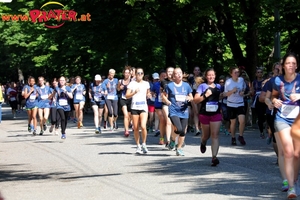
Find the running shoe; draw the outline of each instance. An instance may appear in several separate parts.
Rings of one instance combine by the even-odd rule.
[[[53,131],[54,126],[52,124],[50,128],[49,127],[49,132],[52,133]]]
[[[182,149],[177,149],[176,151],[176,155],[179,156],[185,156],[185,155]]]
[[[39,135],[43,135],[44,131],[42,129],[39,134]]]
[[[43,126],[43,130],[46,131],[47,129],[47,125],[45,123]]]
[[[33,134],[35,137],[36,133],[36,130],[33,130]]]
[[[283,192],[287,192],[289,188],[287,179],[285,179],[282,181],[282,185],[281,190]]]
[[[118,128],[117,122],[114,122],[113,128],[117,130]]]
[[[101,127],[98,127],[99,132],[101,135],[102,132]]]
[[[81,121],[80,123],[80,127],[82,128],[83,127],[83,123]]]
[[[265,134],[264,133],[260,133],[260,137],[261,139],[265,139]]]
[[[160,138],[159,145],[164,145],[165,144],[164,139],[165,138]]]
[[[129,137],[130,134],[128,130],[124,132],[124,136],[127,137]]]
[[[246,143],[243,136],[239,136],[238,139],[241,144],[242,145],[246,145]]]
[[[205,153],[206,151],[206,144],[203,144],[201,141],[200,149],[201,153]]]
[[[197,130],[195,136],[197,136],[201,135],[201,131],[199,130]]]
[[[154,135],[154,137],[156,137],[160,135],[160,131],[158,130],[157,130]]]
[[[175,146],[175,141],[170,141],[168,145],[168,149],[170,150],[174,150]]]
[[[213,157],[212,160],[211,166],[217,166],[219,163],[219,161],[217,157]]]
[[[288,189],[287,194],[287,198],[290,199],[296,199],[297,197],[294,187],[292,187]]]
[[[141,148],[143,153],[146,154],[148,153],[148,150],[146,144],[143,144]]]
[[[137,146],[136,150],[136,154],[143,154],[143,152],[140,146]]]
[[[224,134],[226,135],[230,135],[229,131],[226,129],[224,129]]]
[[[31,132],[32,131],[31,126],[32,125],[28,125],[28,132]]]
[[[233,145],[237,145],[236,142],[236,138],[234,138],[236,137],[232,138],[231,144]]]
[[[99,129],[97,128],[95,128],[95,134],[99,134]]]
[[[66,139],[66,134],[62,134],[61,139]]]
[[[77,128],[80,129],[81,127],[81,125],[79,121],[77,124]]]
[[[110,131],[113,131],[115,129],[112,127],[110,127]]]
[[[269,145],[270,145],[272,141],[272,137],[268,136],[266,140],[268,146]]]
[[[103,127],[106,131],[107,125],[107,121],[104,121]]]

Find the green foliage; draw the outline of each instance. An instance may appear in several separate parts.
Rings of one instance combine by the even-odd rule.
[[[288,51],[300,52],[300,40],[299,23],[300,1],[252,0],[248,1],[220,0],[167,0],[163,1],[153,0],[123,0],[119,1],[105,0],[88,1],[84,0],[77,1],[73,0],[69,1],[63,0],[64,9],[71,9],[77,12],[77,19],[88,12],[91,16],[91,21],[66,22],[62,27],[55,29],[46,28],[43,23],[33,23],[29,21],[0,21],[0,52],[0,81],[17,80],[17,69],[20,68],[23,72],[25,78],[29,75],[37,76],[42,75],[48,78],[58,77],[62,75],[69,76],[79,75],[90,81],[95,74],[107,75],[109,69],[114,67],[120,77],[123,66],[128,65],[144,68],[145,72],[150,74],[170,65],[181,66],[185,71],[192,72],[194,65],[199,65],[203,71],[208,67],[214,67],[219,74],[226,74],[229,67],[236,64],[246,66],[249,73],[257,66],[271,66],[275,60],[273,55],[275,31],[281,31],[281,55]],[[21,0],[6,4],[0,4],[0,14],[25,15],[29,16],[29,11],[33,9],[39,9],[47,0],[40,1],[34,0],[29,1]],[[274,15],[274,8],[280,9],[280,21],[276,21]],[[46,23],[53,24],[58,23],[53,20]],[[48,10],[53,8],[49,5]]]

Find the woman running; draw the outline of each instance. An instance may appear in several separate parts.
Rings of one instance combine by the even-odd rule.
[[[7,90],[7,93],[6,93],[8,97],[9,102],[9,106],[10,105],[12,110],[13,118],[14,120],[16,117],[16,113],[18,105],[18,94],[16,86],[16,83],[15,82],[11,82],[10,86]]]
[[[169,106],[169,113],[170,119],[172,123],[175,128],[175,134],[179,135],[176,153],[177,156],[183,156],[185,155],[182,149],[182,146],[184,143],[185,136],[188,123],[188,119],[189,115],[188,110],[188,102],[192,101],[193,99],[191,86],[187,83],[182,81],[183,74],[181,68],[175,68],[174,71],[173,75],[174,81],[169,83],[166,88],[166,95],[167,99],[165,103]],[[175,141],[171,141],[173,144],[169,144],[173,146],[174,146],[174,142]]]
[[[246,86],[243,78],[238,76],[240,72],[238,67],[232,67],[230,70],[231,79],[226,80],[225,85],[223,96],[227,96],[227,110],[230,115],[230,130],[232,138],[231,143],[232,145],[236,145],[236,139],[235,135],[236,135],[235,131],[236,125],[236,118],[238,118],[239,124],[239,135],[238,139],[241,144],[241,145],[245,145],[246,143],[243,136],[244,132],[245,124],[245,114],[244,97],[244,93]]]
[[[91,84],[89,91],[89,96],[91,100],[91,103],[94,114],[95,133],[97,134],[100,133],[100,134],[102,133],[101,128],[101,126],[103,111],[105,104],[104,92],[104,88],[101,82],[101,76],[98,74],[96,74],[94,79],[94,83]]]
[[[37,90],[35,83],[35,78],[30,76],[28,79],[28,85],[26,85],[24,86],[22,94],[26,100],[26,108],[28,116],[28,130],[29,132],[33,131],[33,135],[36,135],[37,121],[36,117],[37,113],[37,103],[38,103],[37,99],[38,95]],[[32,122],[32,127],[31,125]]]
[[[289,187],[287,194],[287,198],[297,198],[295,190],[295,183],[298,179],[299,163],[299,154],[295,153],[294,154],[294,150],[298,151],[299,147],[292,137],[291,132],[291,127],[293,123],[296,119],[299,114],[300,86],[300,75],[296,71],[298,64],[298,59],[296,55],[292,53],[288,53],[282,58],[283,75],[276,77],[274,81],[274,86],[272,92],[272,103],[277,109],[274,126],[276,131],[279,135],[279,139],[283,147],[285,172]]]
[[[154,107],[155,105],[155,111],[159,119],[159,130],[160,138],[159,143],[160,145],[164,145],[165,144],[166,126],[166,120],[162,110],[162,101],[161,92],[162,94],[161,81],[162,81],[166,79],[167,75],[165,70],[161,70],[159,76],[159,81],[155,82],[153,85],[153,90],[152,88],[153,95],[155,98]]]
[[[127,87],[126,96],[127,100],[128,99],[132,98],[131,109],[132,118],[134,130],[134,135],[135,141],[137,145],[136,152],[137,154],[148,153],[148,150],[146,145],[147,133],[147,127],[146,129],[148,115],[147,110],[148,112],[147,99],[147,98],[151,98],[150,87],[149,83],[148,82],[143,80],[144,73],[143,69],[137,67],[136,72],[136,79],[135,81],[131,81]],[[140,146],[140,141],[139,126],[141,127],[142,131],[142,146]]]
[[[61,134],[61,139],[66,139],[66,133],[67,121],[68,113],[69,113],[71,109],[70,104],[70,99],[74,98],[70,87],[66,85],[66,80],[64,76],[60,77],[58,86],[55,89],[56,94],[57,92],[57,100],[56,98],[57,104],[57,111],[61,119],[61,130],[62,136]]]
[[[81,82],[81,78],[80,76],[76,76],[75,79],[75,85],[74,83],[71,87],[71,90],[73,94],[73,100],[75,111],[75,115],[78,121],[77,123],[77,127],[79,128],[83,127],[83,110],[85,103],[85,95],[86,91],[85,87]]]
[[[114,129],[118,129],[117,121],[118,115],[118,100],[117,91],[118,79],[113,77],[115,76],[115,70],[114,69],[110,69],[109,71],[108,78],[102,82],[105,88],[106,99],[105,100],[107,106],[108,112],[108,117],[111,131]]]
[[[257,68],[256,71],[256,79],[252,82],[251,89],[251,93],[253,97],[253,102],[251,107],[253,112],[252,113],[256,112],[257,122],[260,132],[260,138],[263,139],[265,138],[264,129],[265,116],[266,104],[259,101],[259,95],[261,94],[262,88],[263,87],[262,84],[264,80],[263,77],[263,71],[261,68]]]
[[[45,82],[44,77],[38,77],[39,85],[39,87],[37,87],[38,97],[38,103],[37,105],[38,109],[38,113],[40,121],[40,129],[41,127],[40,135],[43,135],[44,131],[48,130],[47,129],[47,125],[46,124],[49,116],[50,110],[50,102],[49,97],[51,94],[52,93],[50,87],[45,85]]]
[[[211,136],[212,140],[211,148],[212,154],[212,159],[211,166],[215,166],[219,164],[219,161],[217,157],[218,152],[219,148],[219,134],[220,128],[222,121],[222,116],[220,110],[220,105],[219,101],[221,92],[221,87],[219,84],[215,84],[216,73],[214,69],[209,69],[205,72],[204,76],[206,80],[206,83],[202,83],[198,88],[195,97],[194,102],[197,103],[201,102],[200,113],[199,117],[202,129],[201,145],[200,148],[201,153],[206,153],[206,145],[207,141]]]
[[[57,111],[57,95],[59,95],[55,92],[54,92],[56,87],[58,86],[58,82],[57,78],[54,78],[52,82],[52,87],[51,89],[52,93],[49,98],[50,100],[50,109],[51,127],[49,128],[49,132],[52,133],[54,128],[55,128],[55,135],[59,134],[58,133],[57,130],[58,132],[59,125],[61,121],[60,117]]]
[[[126,96],[127,87],[129,84],[131,80],[131,76],[130,72],[131,68],[130,66],[126,66],[123,71],[123,73],[124,79],[119,80],[118,85],[118,91],[121,92],[122,95],[120,99],[120,103],[124,117],[124,130],[125,128],[124,136],[127,137],[129,136],[129,127],[131,119],[131,98],[127,99]]]

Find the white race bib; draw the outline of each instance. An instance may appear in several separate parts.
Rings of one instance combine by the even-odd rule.
[[[101,101],[101,97],[99,96],[94,96],[94,101],[99,102]]]
[[[59,99],[59,105],[62,106],[67,106],[68,104],[68,103],[67,99]]]
[[[216,112],[218,109],[218,102],[206,102],[206,112]]]
[[[185,102],[186,100],[186,95],[175,95],[175,98],[177,102]]]
[[[16,101],[16,98],[15,97],[11,97],[10,100],[11,101]]]
[[[41,94],[41,99],[44,100],[48,98],[48,95],[46,94],[42,95]]]
[[[107,99],[112,100],[114,100],[116,95],[112,94],[108,94],[107,97]]]
[[[286,118],[293,118],[291,119],[295,118],[294,119],[298,116],[299,112],[299,106],[295,105],[290,105],[282,104],[281,111],[281,117]]]
[[[144,101],[139,101],[137,102],[132,102],[132,107],[130,108],[137,110],[143,110],[145,108],[146,102]]]
[[[125,94],[123,92],[122,95],[122,99],[127,99]]]
[[[31,102],[34,102],[36,99],[36,95],[35,94],[31,94],[29,98],[30,103]]]
[[[81,93],[76,93],[75,98],[75,99],[82,100],[83,98],[83,94]]]
[[[158,102],[162,102],[162,98],[160,93],[158,96]]]

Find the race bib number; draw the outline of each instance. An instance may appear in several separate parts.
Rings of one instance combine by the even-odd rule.
[[[158,96],[158,102],[162,102],[162,98],[160,93]]]
[[[123,92],[122,95],[122,99],[127,99],[125,94]]]
[[[175,98],[177,102],[185,102],[186,100],[186,96],[184,95],[175,95]]]
[[[295,118],[294,119],[298,116],[299,112],[299,106],[295,105],[287,105],[283,104],[281,108],[281,117],[286,118],[293,118],[291,119]]]
[[[99,102],[101,97],[97,96],[94,96],[94,101]]]
[[[62,106],[67,106],[68,104],[68,103],[67,99],[59,99],[59,105]]]
[[[16,101],[16,98],[15,97],[11,97],[10,100],[11,101]]]
[[[80,93],[76,93],[75,98],[80,100],[83,99],[83,95]]]
[[[207,102],[206,105],[206,112],[216,112],[218,109],[218,102]]]
[[[41,99],[44,100],[48,98],[48,95],[46,93],[45,95],[41,95]]]
[[[107,99],[112,100],[114,100],[116,95],[112,94],[108,94],[107,97]]]
[[[132,102],[132,109],[141,110],[144,108],[145,108],[146,102],[144,101],[141,101],[137,102]]]
[[[29,98],[30,103],[31,102],[34,102],[36,99],[36,95],[35,94],[31,94]]]
[[[149,99],[154,102],[155,100],[155,96],[154,98],[153,96]]]

